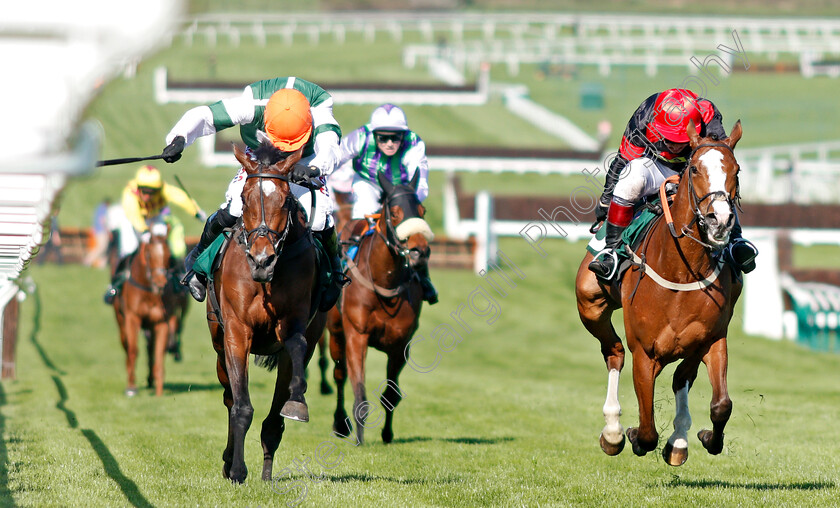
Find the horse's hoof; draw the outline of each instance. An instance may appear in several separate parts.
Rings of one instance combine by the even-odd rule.
[[[599,439],[602,450],[609,456],[615,456],[619,454],[623,451],[626,441],[624,436],[625,435],[621,434],[621,440],[616,444],[609,443],[605,438],[602,432]]]
[[[646,456],[647,451],[640,446],[638,440],[638,428],[632,427],[627,429],[626,434],[632,445],[633,452],[638,456]]]
[[[346,418],[343,420],[338,420],[334,422],[333,427],[333,433],[339,437],[344,438],[349,437],[352,431],[352,426],[348,423]]]
[[[125,395],[128,397],[133,397],[137,395],[139,393],[138,392],[137,388],[127,388],[125,391]]]
[[[309,420],[308,406],[303,402],[289,400],[284,405],[280,412],[282,417],[302,422],[308,422]]]
[[[721,454],[723,447],[723,435],[721,438],[719,446],[714,446],[714,434],[712,430],[704,429],[699,431],[697,435],[701,443],[708,452],[713,455]]]
[[[392,442],[393,440],[393,432],[391,429],[387,429],[383,428],[381,435],[383,442],[387,444]]]
[[[664,459],[666,463],[672,466],[680,466],[685,463],[688,457],[688,448],[676,448],[669,442],[664,446],[662,453]]]
[[[224,479],[230,480],[230,464],[226,463],[223,464],[223,469],[222,473]]]
[[[322,382],[320,386],[320,393],[323,395],[329,395],[333,393],[332,387],[326,382]]]

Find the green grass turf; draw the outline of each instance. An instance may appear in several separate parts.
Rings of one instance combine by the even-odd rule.
[[[341,462],[329,470],[309,462],[312,473],[325,475],[321,483],[298,471],[278,483],[280,489],[306,486],[305,506],[350,505],[381,506],[833,506],[839,494],[840,446],[832,436],[840,411],[840,396],[835,385],[840,356],[814,353],[790,342],[775,342],[742,334],[740,307],[731,325],[729,387],[734,406],[722,455],[709,457],[694,435],[709,424],[710,386],[702,367],[689,401],[694,423],[689,435],[690,459],[680,469],[664,465],[658,450],[639,459],[628,448],[618,457],[605,457],[598,445],[607,376],[597,343],[581,326],[574,307],[573,282],[584,244],[552,240],[543,259],[520,239],[502,239],[500,247],[522,272],[502,298],[484,281],[465,271],[433,271],[442,302],[423,311],[419,333],[428,339],[414,349],[416,363],[429,365],[439,355],[438,367],[424,374],[407,367],[400,379],[405,398],[396,411],[394,444],[382,445],[376,425],[365,433],[369,443],[358,448],[330,436],[334,398],[317,394],[315,362],[310,367],[310,424],[289,422],[275,464],[275,473],[311,458],[323,442],[335,443]],[[281,496],[260,480],[259,426],[269,404],[272,375],[256,367],[250,370],[255,418],[247,437],[245,455],[250,474],[244,486],[233,486],[220,477],[227,422],[202,306],[194,303],[186,325],[184,362],[168,360],[164,397],[155,399],[147,389],[131,400],[124,396],[124,359],[111,310],[99,301],[106,281],[105,273],[81,266],[33,265],[27,272],[39,287],[21,306],[17,380],[0,384],[0,504],[30,506],[279,506],[295,500],[291,492]],[[669,434],[674,408],[670,385],[673,364],[660,376],[654,400],[661,445]],[[620,396],[625,427],[639,422],[629,367],[621,379]],[[444,324],[460,329],[462,340],[452,351],[442,352],[431,338],[434,328]],[[370,351],[366,382],[369,394],[384,379],[384,354]],[[471,332],[459,328],[451,315],[463,304],[461,316]],[[492,296],[494,308],[481,293]]]

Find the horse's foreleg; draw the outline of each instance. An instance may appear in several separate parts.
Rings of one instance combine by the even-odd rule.
[[[268,481],[272,480],[273,461],[275,453],[280,444],[285,427],[284,420],[280,413],[281,409],[290,396],[289,386],[291,379],[292,371],[291,358],[284,349],[280,354],[278,361],[276,382],[270,411],[262,423],[261,434],[261,443],[264,454],[264,461],[261,480]]]
[[[247,469],[244,459],[244,447],[245,437],[252,421],[254,411],[250,399],[248,388],[248,362],[250,351],[250,330],[234,330],[234,323],[230,320],[226,323],[225,334],[225,363],[231,387],[232,405],[229,411],[229,421],[230,431],[233,435],[233,449],[229,474],[230,480],[237,483],[243,483],[247,476]]]
[[[714,430],[703,429],[698,433],[698,437],[709,453],[715,455],[722,452],[724,437],[724,428],[731,414],[732,404],[728,394],[727,383],[727,370],[728,360],[726,338],[721,338],[713,344],[702,360],[706,365],[712,387],[712,398],[710,406],[711,410],[710,415]]]
[[[292,335],[284,340],[284,349],[289,356],[291,363],[291,378],[288,386],[289,396],[280,412],[281,416],[297,421],[308,422],[309,416],[304,394],[307,388],[305,377],[305,370],[308,351],[308,344],[303,333],[299,332]]]
[[[393,438],[393,412],[403,397],[402,391],[399,389],[398,380],[399,375],[406,363],[406,359],[404,353],[404,349],[388,355],[386,380],[383,383],[384,387],[381,391],[380,402],[386,411],[385,422],[381,432],[382,439],[386,443],[392,442]]]
[[[155,388],[155,396],[162,396],[163,392],[165,365],[165,357],[170,329],[168,321],[164,321],[155,325],[152,335],[153,342],[153,357],[154,359],[153,368]]]
[[[223,351],[217,353],[217,376],[223,388],[223,402],[227,409],[230,421],[231,408],[233,404],[233,400],[231,386],[225,363]],[[233,427],[229,425],[228,432],[228,437],[226,447],[223,453],[223,475],[226,479],[230,479],[230,470],[232,462],[234,444],[233,433]]]
[[[365,363],[369,336],[354,331],[348,334],[346,346],[346,353],[347,371],[354,394],[353,414],[356,427],[357,444],[361,445],[364,441],[364,429],[366,417],[370,411],[370,405],[367,401],[364,383],[365,379]]]
[[[641,348],[633,354],[633,379],[639,407],[640,424],[638,428],[631,428],[627,430],[627,436],[631,443],[635,454],[642,457],[648,452],[654,450],[658,443],[658,434],[655,427],[653,401],[655,380],[662,368],[661,363],[650,359]]]
[[[124,337],[123,341],[126,352],[127,386],[125,392],[127,396],[131,397],[135,396],[138,392],[136,385],[136,362],[138,354],[138,337],[140,322],[134,315],[126,315],[124,321],[124,325],[121,332]]]
[[[672,384],[672,388],[675,394],[676,412],[673,424],[675,430],[668,440],[662,451],[664,460],[671,466],[681,466],[688,458],[688,446],[687,435],[692,423],[688,403],[688,395],[695,379],[700,358],[689,358],[682,361],[675,371]]]

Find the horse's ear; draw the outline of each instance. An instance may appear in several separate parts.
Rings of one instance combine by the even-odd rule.
[[[280,174],[284,175],[290,173],[295,164],[296,164],[301,160],[304,148],[303,146],[297,150],[289,155],[282,163],[278,168]]]
[[[696,127],[693,121],[694,120],[690,120],[686,128],[686,132],[688,136],[691,149],[695,149],[700,143],[700,137],[697,132]]]
[[[236,143],[232,143],[234,155],[237,160],[248,173],[252,172],[256,164],[246,155],[244,150]]]
[[[742,130],[740,118],[736,123],[732,130],[730,135],[725,141],[728,146],[732,149],[734,149],[736,145],[742,136]]]
[[[386,195],[392,195],[394,187],[390,180],[385,177],[383,173],[377,173],[377,179],[380,186],[383,190]]]
[[[412,188],[412,189],[416,190],[419,183],[420,170],[417,167],[414,174],[409,183],[409,184]]]

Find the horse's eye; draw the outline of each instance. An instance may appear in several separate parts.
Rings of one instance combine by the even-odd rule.
[[[696,166],[694,165],[693,165],[689,167],[691,174],[697,174],[698,171]]]

